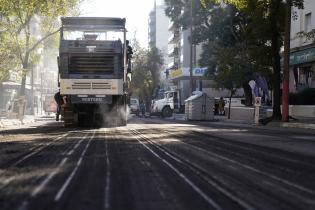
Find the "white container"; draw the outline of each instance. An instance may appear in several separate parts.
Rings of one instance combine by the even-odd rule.
[[[212,98],[208,97],[205,93],[199,93],[191,96],[185,100],[185,116],[186,120],[213,120],[214,118],[213,108],[214,106],[214,98]]]

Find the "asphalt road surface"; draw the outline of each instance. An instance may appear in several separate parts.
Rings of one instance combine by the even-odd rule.
[[[216,210],[259,209],[311,210],[315,208],[315,133],[310,131],[302,132],[290,129],[266,129],[247,126],[234,126],[208,122],[188,123],[152,118],[141,118],[133,117],[127,127],[115,127],[68,129],[63,128],[61,123],[45,121],[23,128],[1,131],[0,140],[0,210],[7,210],[145,210],[195,210],[212,209]]]

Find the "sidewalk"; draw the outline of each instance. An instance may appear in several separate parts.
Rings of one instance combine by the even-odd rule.
[[[25,115],[22,121],[21,121],[18,119],[9,119],[5,117],[1,117],[0,120],[0,128],[5,128],[9,127],[25,125],[27,124],[34,123],[35,121],[35,116],[31,115]]]
[[[213,121],[203,121],[205,122],[210,122],[216,124],[235,125],[239,125],[258,126],[262,128],[293,128],[306,129],[310,129],[315,130],[315,118],[312,118],[300,117],[295,120],[291,120],[288,122],[274,121],[270,122],[266,125],[258,124],[260,125],[255,125],[254,121],[236,120],[232,119],[228,119],[227,116],[223,116],[215,115]],[[186,121],[185,116],[184,114],[174,114],[174,116],[167,119],[170,119],[182,121]],[[203,122],[202,121],[198,121],[201,122]]]

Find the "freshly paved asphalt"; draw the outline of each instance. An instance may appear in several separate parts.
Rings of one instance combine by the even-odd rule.
[[[315,209],[315,134],[314,130],[304,130],[288,128],[279,128],[257,127],[251,125],[216,122],[185,122],[178,120],[166,120],[158,118],[141,118],[133,117],[127,127],[113,127],[64,129],[61,124],[49,120],[15,129],[2,130],[0,137],[0,210],[73,209],[149,210],[154,209],[160,210],[223,209]]]

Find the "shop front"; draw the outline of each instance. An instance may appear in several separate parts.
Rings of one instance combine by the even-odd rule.
[[[194,68],[193,71],[193,80],[195,89],[192,91],[197,91],[195,90],[201,91],[212,97],[228,97],[230,94],[229,90],[225,89],[218,89],[217,86],[214,81],[206,78],[205,75],[207,71],[207,70],[206,66],[205,68]],[[172,82],[176,87],[176,88],[180,90],[181,94],[185,98],[187,98],[192,94],[189,92],[190,88],[190,73],[189,68],[178,68],[180,69],[172,70],[170,73],[170,78]],[[241,97],[245,94],[244,93],[242,89],[238,89],[236,93],[235,92],[235,97]]]
[[[190,70],[191,69],[183,67],[185,68],[179,68],[171,71],[170,74],[170,79],[179,91],[180,90],[181,97],[184,99],[188,98],[191,94],[190,91]],[[198,91],[203,91],[203,89],[206,85],[208,80],[207,80],[203,77],[207,70],[207,68],[194,68],[192,72],[192,78],[194,83],[194,87],[195,87],[193,91],[200,90]]]
[[[304,49],[302,50],[294,51],[290,53],[290,92],[297,92],[301,91],[306,88],[315,88],[315,73],[314,75],[315,69],[315,45],[311,48]]]

